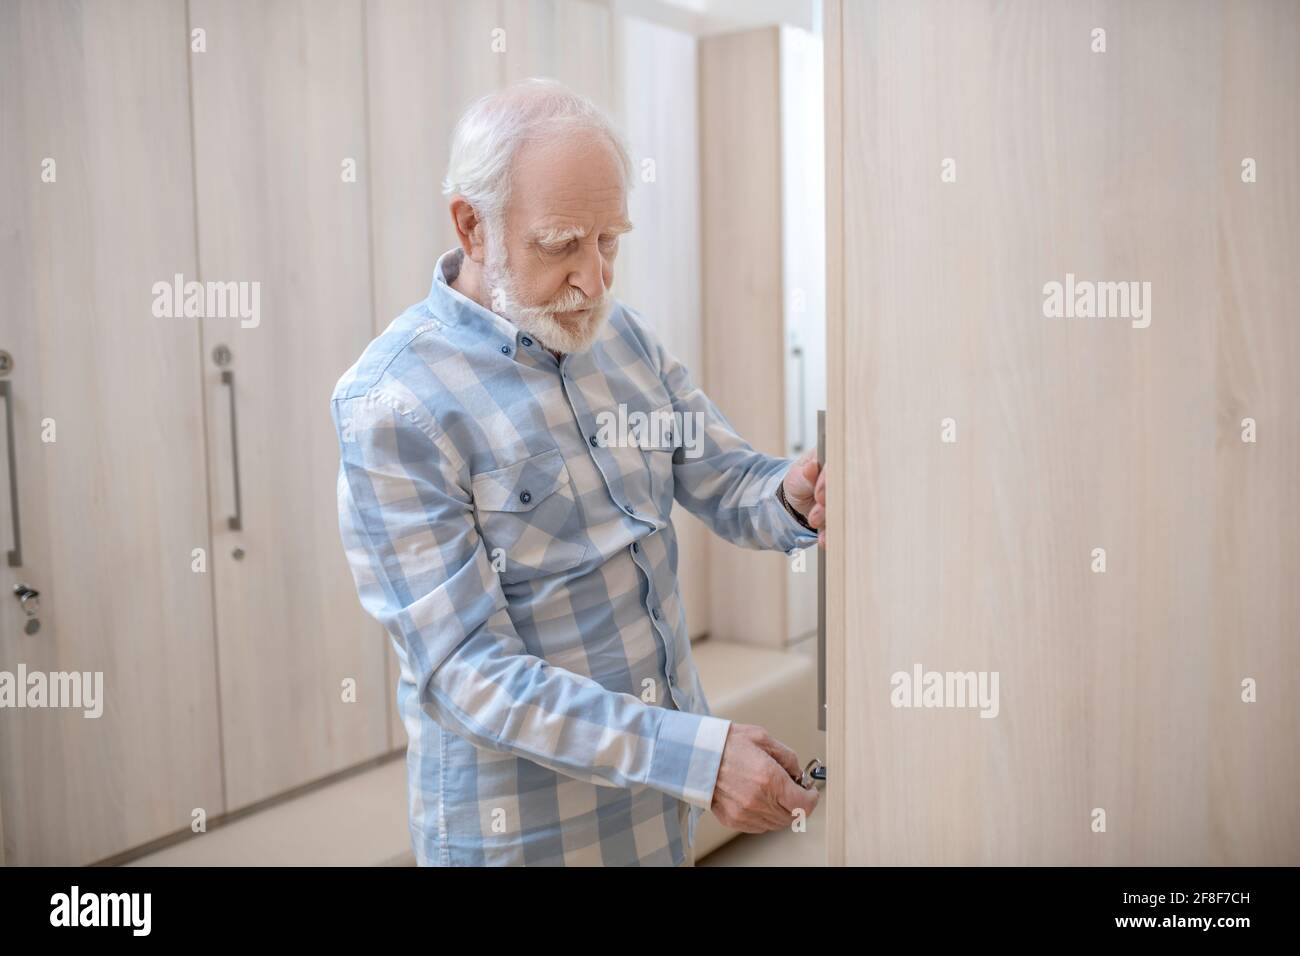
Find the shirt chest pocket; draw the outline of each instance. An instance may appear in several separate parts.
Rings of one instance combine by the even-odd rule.
[[[586,556],[587,546],[579,509],[562,452],[558,449],[552,449],[506,466],[471,475],[471,488],[479,529],[494,567],[504,583],[513,583],[560,572],[578,565]]]
[[[674,483],[673,460],[681,439],[674,414],[673,403],[669,402],[649,413],[649,421],[653,423],[642,446],[649,477],[651,493],[661,512],[666,515],[671,509],[674,495]]]

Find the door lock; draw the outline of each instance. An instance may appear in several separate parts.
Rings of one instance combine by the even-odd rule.
[[[806,789],[812,787],[815,781],[820,781],[825,782],[827,778],[827,771],[825,765],[817,758],[813,758],[806,766],[799,781],[800,785]]]
[[[38,591],[23,583],[18,583],[13,589],[15,596],[28,620],[25,625],[24,630],[29,635],[37,633],[40,628],[40,622],[37,616],[40,608]]]

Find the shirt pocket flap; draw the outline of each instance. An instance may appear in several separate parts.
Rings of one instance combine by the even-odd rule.
[[[550,495],[567,484],[569,477],[562,452],[558,449],[552,449],[504,467],[472,476],[471,489],[475,504],[480,509],[494,511],[529,512]]]
[[[673,452],[681,443],[681,437],[673,402],[671,400],[647,414],[648,427],[641,446],[645,451],[662,451]]]

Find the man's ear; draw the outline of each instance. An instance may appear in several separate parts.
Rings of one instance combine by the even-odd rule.
[[[451,200],[450,211],[460,244],[468,257],[480,265],[484,262],[486,246],[485,226],[472,205],[463,196],[455,195]]]

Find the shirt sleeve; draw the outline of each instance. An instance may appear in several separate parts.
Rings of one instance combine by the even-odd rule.
[[[428,417],[393,395],[373,391],[361,397],[337,399],[332,407],[342,456],[338,484],[341,536],[363,607],[402,644],[414,677],[420,706],[442,727],[485,749],[512,754],[571,777],[613,787],[649,786],[702,809],[709,809],[730,720],[649,705],[632,694],[611,691],[589,678],[553,665],[528,652],[508,613],[506,598],[475,523],[467,463]]]
[[[688,369],[665,347],[651,327],[631,309],[623,310],[640,336],[672,400],[674,420],[680,423],[681,444],[673,454],[674,498],[721,537],[738,546],[753,549],[791,551],[817,544],[817,533],[805,528],[787,511],[775,493],[795,459],[761,454],[739,435],[716,404],[695,384]]]

